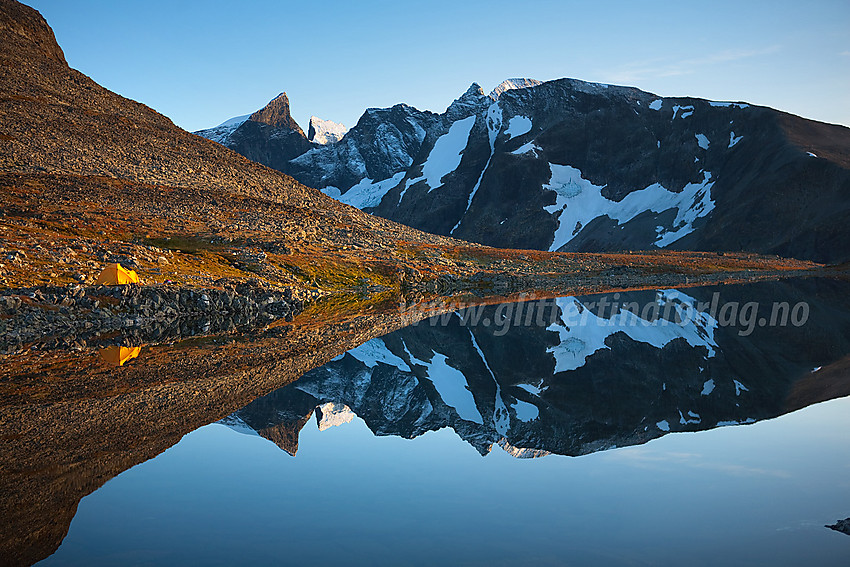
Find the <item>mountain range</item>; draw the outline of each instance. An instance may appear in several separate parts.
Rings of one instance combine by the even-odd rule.
[[[268,119],[284,108],[285,92],[252,116],[196,133],[214,140],[252,159],[291,175],[300,182],[368,212],[433,233],[499,247],[561,251],[608,251],[664,248],[718,251],[746,250],[838,264],[850,260],[850,229],[845,221],[850,215],[850,130],[748,103],[712,101],[689,97],[662,97],[633,88],[566,79],[544,82],[528,79],[509,79],[487,94],[475,82],[440,115],[401,104],[382,109],[370,108],[340,140],[310,141],[290,117]]]
[[[387,136],[375,138],[362,127],[369,117],[334,143],[345,127],[315,120],[307,136],[291,117],[288,98],[283,94],[244,120],[234,120],[216,129],[219,141],[233,143],[254,162],[227,148],[178,128],[166,117],[144,105],[115,94],[69,66],[51,28],[38,12],[13,0],[0,0],[0,259],[0,286],[17,290],[32,285],[94,283],[105,262],[120,262],[138,272],[144,283],[195,287],[221,287],[224,282],[258,279],[268,285],[285,286],[312,295],[358,290],[473,287],[481,292],[507,279],[520,287],[551,289],[576,285],[592,275],[609,284],[605,267],[624,264],[624,257],[588,258],[491,250],[480,245],[425,232],[358,210],[263,164],[283,169],[299,153],[304,160],[323,148],[330,157],[350,146],[355,155],[367,155],[375,180],[395,177],[403,158],[389,156],[379,139],[395,139],[380,117],[407,115],[403,108],[374,112],[374,127]],[[692,275],[695,264],[712,278],[719,273],[716,257],[632,256],[628,265],[646,277],[656,277],[661,262],[667,272]],[[745,267],[769,268],[764,259],[737,259],[724,267],[736,272]],[[350,194],[355,177],[345,184],[343,167],[334,182]],[[424,139],[420,125],[405,121],[413,140]]]

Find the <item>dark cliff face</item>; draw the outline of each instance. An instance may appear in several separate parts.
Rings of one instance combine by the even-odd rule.
[[[291,170],[290,160],[308,151],[312,146],[300,129],[294,129],[287,127],[277,127],[250,119],[245,122],[230,135],[230,148],[250,159],[286,173]]]
[[[528,303],[510,313],[510,326],[464,324],[458,315],[443,317],[446,325],[425,321],[366,343],[276,392],[252,402],[224,422],[249,427],[292,453],[297,446],[297,434],[315,410],[321,428],[344,422],[357,414],[375,434],[410,438],[448,426],[484,455],[497,444],[519,457],[547,454],[580,455],[613,447],[639,444],[675,431],[697,431],[775,417],[804,406],[850,393],[845,357],[850,349],[850,303],[846,300],[847,283],[825,280],[809,280],[716,288],[623,293],[618,299],[621,306],[633,301],[642,307],[653,305],[682,309],[693,304],[701,314],[685,325],[661,323],[629,325],[599,307],[599,297],[580,298],[589,311],[585,324],[568,323],[577,312],[577,300],[568,297],[547,305]],[[802,326],[721,325],[724,316],[708,307],[715,293],[720,293],[719,304],[759,302],[760,315],[768,316],[774,302],[808,303],[808,321]],[[505,308],[487,307],[479,319],[494,322],[507,313]],[[535,324],[522,326],[530,310]]]
[[[292,175],[309,181],[310,186],[321,188],[334,187],[344,192],[364,179],[379,181],[387,179],[400,172],[406,171],[420,151],[427,132],[437,120],[436,115],[400,104],[387,109],[368,109],[356,124],[339,142],[317,147],[292,161],[289,167]]]
[[[284,91],[263,108],[253,113],[243,122],[234,125],[223,133],[218,129],[211,129],[200,134],[214,139],[213,132],[226,141],[225,145],[252,160],[286,173],[291,169],[290,160],[305,153],[313,147],[298,124],[291,116],[288,97]]]
[[[834,262],[850,259],[850,235],[843,220],[850,210],[850,174],[845,164],[850,151],[850,129],[817,123],[765,108],[687,98],[665,99],[633,89],[562,80],[505,92],[477,112],[458,166],[441,179],[439,187],[417,180],[431,159],[426,146],[398,188],[389,191],[374,213],[431,231],[497,246],[576,251],[639,249],[666,247],[681,249],[750,250]]]
[[[342,141],[308,151],[294,142],[271,152],[255,152],[245,137],[264,138],[267,134],[244,132],[222,142],[249,157],[290,173],[298,180],[373,213],[430,232],[501,247],[575,251],[601,251],[655,248],[758,251],[826,262],[850,260],[850,229],[844,221],[850,212],[850,130],[743,103],[720,103],[694,98],[663,98],[636,89],[564,79],[542,83],[512,79],[486,96],[475,83],[440,116],[404,106],[368,110]]]

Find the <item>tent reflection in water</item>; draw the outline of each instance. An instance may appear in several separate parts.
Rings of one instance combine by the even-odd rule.
[[[138,356],[141,350],[140,346],[132,347],[119,346],[115,345],[100,350],[99,353],[102,359],[114,366],[123,366],[124,363]]]
[[[95,283],[97,285],[124,285],[132,283],[139,283],[139,278],[135,271],[126,269],[118,263],[107,265],[99,275]]]

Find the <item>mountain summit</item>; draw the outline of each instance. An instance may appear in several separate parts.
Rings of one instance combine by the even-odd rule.
[[[510,79],[507,79],[492,90],[489,96],[492,100],[497,100],[501,94],[509,90],[528,88],[541,84],[541,81],[535,79],[521,78],[514,78]]]
[[[308,139],[312,142],[323,145],[326,144],[336,142],[342,139],[348,129],[342,124],[333,122],[329,120],[324,120],[315,116],[311,116],[308,131]]]
[[[302,130],[295,120],[291,117],[289,100],[286,92],[282,92],[273,99],[263,108],[250,115],[249,120],[278,128],[288,128],[304,135]]]

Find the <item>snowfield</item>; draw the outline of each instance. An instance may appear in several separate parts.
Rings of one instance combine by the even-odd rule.
[[[509,139],[529,132],[532,127],[532,120],[524,116],[515,116],[509,120],[508,127],[505,132]]]
[[[448,132],[438,138],[426,161],[422,167],[422,176],[408,182],[408,187],[424,179],[427,184],[430,192],[442,185],[442,178],[458,168],[462,158],[462,154],[468,143],[469,135],[476,119],[474,115],[452,123]]]
[[[556,192],[556,203],[543,207],[547,212],[557,215],[558,225],[549,251],[557,251],[573,239],[583,227],[598,217],[604,216],[623,224],[648,211],[659,213],[676,208],[677,214],[671,229],[660,227],[655,244],[659,247],[665,247],[693,231],[693,223],[699,218],[706,216],[714,207],[710,191],[713,185],[710,172],[703,172],[705,178],[699,183],[690,183],[679,193],[669,191],[657,183],[640,190],[633,191],[619,202],[612,201],[603,196],[601,192],[604,187],[595,185],[583,177],[579,170],[570,166],[550,163],[551,179],[543,188]]]
[[[406,172],[402,171],[390,178],[380,181],[375,182],[368,178],[363,179],[343,194],[336,187],[330,186],[321,189],[322,192],[331,197],[362,210],[363,209],[378,206],[386,193],[398,184],[403,178]]]

